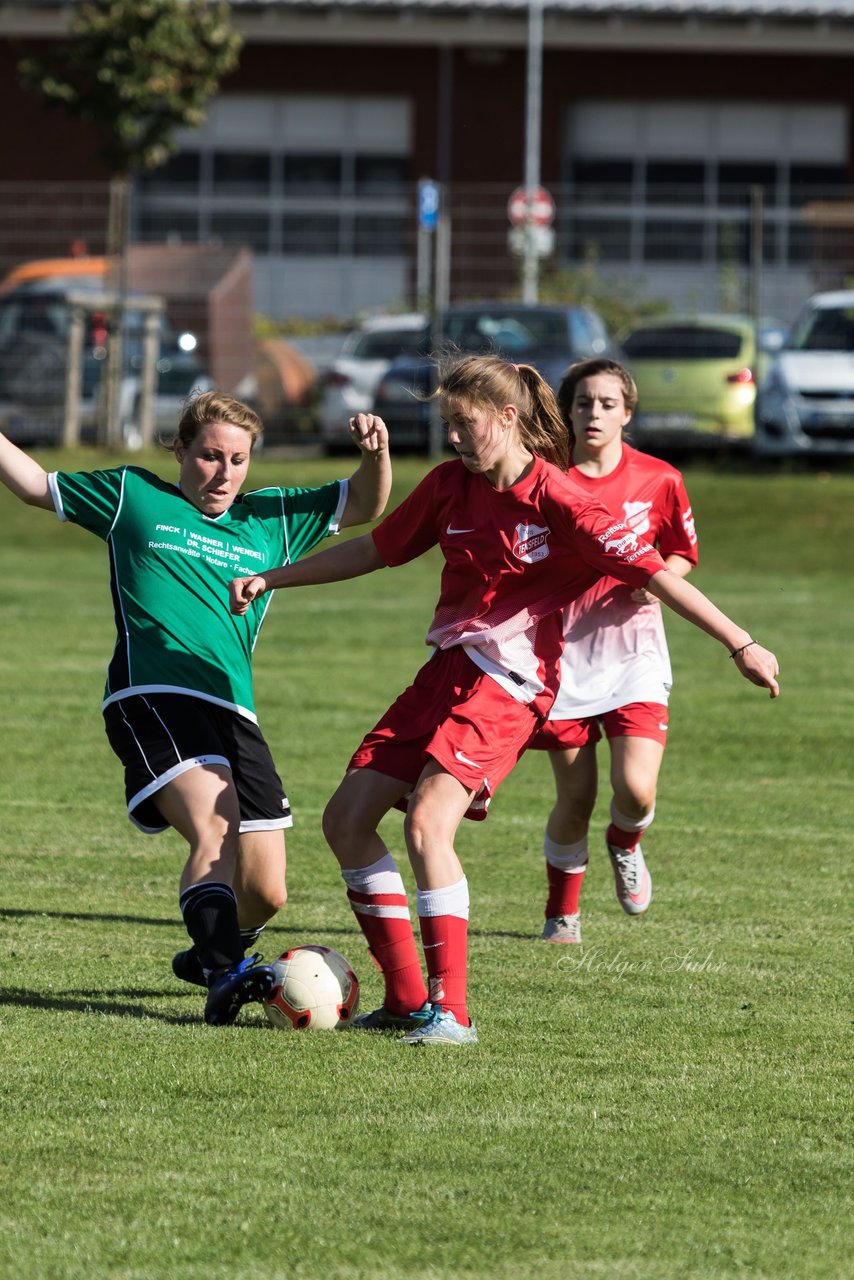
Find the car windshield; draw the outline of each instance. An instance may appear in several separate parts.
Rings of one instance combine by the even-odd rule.
[[[369,360],[390,360],[399,355],[414,354],[423,348],[426,334],[425,329],[406,328],[398,330],[389,329],[366,332],[358,338],[349,354],[355,358]]]
[[[0,303],[0,343],[6,343],[25,334],[41,337],[67,338],[69,319],[68,308],[63,299],[53,298],[47,295],[34,294],[18,297],[12,297]]]
[[[833,308],[827,307],[807,310],[795,326],[788,344],[791,349],[806,351],[854,351],[854,308]]]
[[[27,337],[37,339],[53,339],[68,342],[71,312],[65,296],[34,292],[14,295],[0,301],[0,346]],[[123,317],[123,333],[132,344],[141,344],[144,332],[145,315],[130,299],[126,302]],[[177,340],[162,312],[158,322],[161,350],[176,348]],[[90,325],[103,323],[103,313],[93,309],[89,314]]]
[[[675,326],[642,328],[628,335],[622,345],[626,356],[630,360],[686,360],[690,361],[735,359],[741,351],[744,339],[742,333],[714,327]]]
[[[464,315],[445,315],[442,338],[465,352],[482,353],[497,351],[518,357],[550,351],[567,352],[569,345],[566,314],[560,312],[497,309]]]

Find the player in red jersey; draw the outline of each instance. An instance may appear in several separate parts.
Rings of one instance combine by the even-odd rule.
[[[459,456],[432,469],[408,498],[367,537],[357,538],[332,551],[231,583],[232,609],[239,614],[269,588],[336,581],[406,562],[438,544],[445,558],[439,601],[427,636],[433,655],[355,752],[345,777],[323,813],[324,833],[341,866],[352,908],[385,979],[384,1005],[351,1024],[368,1030],[405,1029],[405,1043],[466,1046],[477,1039],[466,1005],[469,888],[453,844],[462,817],[484,816],[490,797],[524,751],[555,696],[562,643],[562,604],[580,595],[602,576],[615,576],[634,589],[643,587],[730,648],[741,674],[778,695],[776,659],[702,595],[667,569],[658,551],[566,477],[568,436],[553,394],[532,366],[517,367],[496,356],[464,357],[442,373],[436,395],[448,426],[448,442]],[[377,829],[391,808],[406,806],[405,841],[417,888],[417,907],[429,985],[425,987],[402,878]]]
[[[560,687],[546,721],[530,746],[549,751],[556,784],[555,804],[547,823],[544,840],[548,890],[542,938],[555,943],[581,943],[579,897],[588,859],[588,829],[598,793],[597,745],[603,728],[610,747],[611,822],[605,835],[619,901],[628,914],[642,914],[650,904],[652,885],[639,840],[654,818],[657,783],[666,741],[672,674],[659,602],[645,587],[633,590],[614,578],[603,578],[565,608]],[[572,366],[559,387],[557,400],[573,441],[569,476],[588,494],[658,548],[669,570],[683,578],[697,562],[697,541],[692,512],[681,474],[668,463],[632,449],[622,438],[637,403],[637,389],[628,371],[614,361],[595,357]]]

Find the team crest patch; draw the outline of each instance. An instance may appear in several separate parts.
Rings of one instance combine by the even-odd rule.
[[[627,501],[623,502],[625,524],[637,534],[642,535],[648,532],[650,528],[649,514],[652,507],[652,502],[636,502]]]
[[[550,528],[519,523],[516,527],[514,543],[512,549],[514,556],[526,563],[532,563],[545,559],[549,554],[548,539],[550,535]]]

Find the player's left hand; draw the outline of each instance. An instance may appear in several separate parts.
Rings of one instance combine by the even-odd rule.
[[[774,654],[755,642],[736,654],[734,661],[742,675],[756,685],[768,688],[772,699],[779,696],[779,664]]]
[[[385,451],[388,447],[388,431],[383,419],[378,416],[371,414],[360,413],[349,420],[349,432],[354,441],[363,452],[379,454]]]
[[[636,603],[643,605],[648,605],[658,603],[657,598],[650,593],[644,588],[638,588],[631,591],[631,600]]]
[[[229,603],[231,612],[236,615],[241,616],[247,613],[250,605],[256,598],[266,592],[268,588],[265,578],[260,574],[232,579],[229,585]]]

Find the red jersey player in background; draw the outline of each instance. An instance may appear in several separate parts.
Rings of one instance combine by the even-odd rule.
[[[468,884],[453,845],[462,817],[485,817],[490,797],[515,764],[547,714],[556,691],[562,642],[562,605],[587,591],[599,577],[614,575],[634,589],[644,587],[728,647],[742,675],[778,695],[776,659],[697,591],[667,569],[658,552],[568,478],[568,434],[552,392],[533,367],[513,365],[496,356],[464,357],[442,372],[436,394],[456,459],[439,464],[371,534],[300,562],[231,582],[231,607],[238,615],[269,588],[330,582],[405,563],[438,544],[445,558],[439,601],[427,636],[431,657],[358,748],[339,787],[324,811],[323,832],[341,866],[352,908],[386,982],[383,1006],[354,1020],[351,1026],[369,1030],[403,1029],[408,1044],[467,1045],[478,1039],[467,1009]],[[405,807],[404,835],[417,889],[417,908],[429,986],[425,986],[401,875],[377,828],[394,807]]]
[[[632,589],[615,578],[603,578],[565,608],[560,687],[547,720],[530,747],[549,751],[556,785],[555,804],[547,823],[544,841],[548,887],[543,938],[556,943],[581,943],[579,896],[588,860],[588,828],[597,797],[597,745],[603,728],[610,747],[611,821],[605,836],[619,902],[629,915],[647,911],[653,887],[639,840],[654,818],[657,783],[666,741],[672,674],[659,601],[644,587]],[[697,541],[691,508],[681,474],[668,463],[632,449],[622,438],[637,403],[637,389],[628,371],[612,360],[595,358],[572,365],[558,388],[557,401],[572,438],[570,475],[584,493],[599,501],[638,535],[657,546],[669,571],[683,578],[697,562]]]

